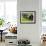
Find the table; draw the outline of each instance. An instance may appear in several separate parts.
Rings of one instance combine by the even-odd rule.
[[[1,43],[2,41],[2,34],[3,30],[0,30],[1,34]]]
[[[17,46],[17,34],[16,34],[9,32],[5,35],[5,46]]]

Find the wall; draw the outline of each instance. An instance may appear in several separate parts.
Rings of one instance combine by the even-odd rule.
[[[19,0],[17,1],[17,5],[18,9],[17,7],[18,15],[17,13],[18,17],[18,39],[29,39],[33,46],[40,46],[40,40],[41,28],[41,8],[42,10],[41,6],[42,7],[41,3],[42,5],[42,0]],[[36,24],[20,24],[20,11],[36,11]]]

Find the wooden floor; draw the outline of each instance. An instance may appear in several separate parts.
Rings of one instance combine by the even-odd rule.
[[[0,40],[0,46],[5,46],[5,42],[3,41],[2,43]]]
[[[44,42],[43,41],[42,46],[46,46],[46,42]]]
[[[3,41],[1,42],[0,40],[0,46],[5,46],[5,41]],[[39,45],[42,46],[46,46],[46,43],[41,44],[43,45]],[[33,46],[39,46],[37,44],[33,44]]]

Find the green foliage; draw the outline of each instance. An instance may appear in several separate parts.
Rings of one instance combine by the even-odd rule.
[[[29,15],[25,14],[21,14],[24,16],[22,17],[27,19],[28,17],[27,16]]]
[[[0,18],[0,27],[3,26],[4,22],[4,19]]]

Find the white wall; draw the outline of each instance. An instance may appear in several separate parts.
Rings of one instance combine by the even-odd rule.
[[[40,4],[42,4],[42,0],[19,0],[17,1],[17,5],[18,9],[17,7],[18,15],[17,13],[18,17],[18,39],[29,39],[31,43],[35,46],[39,46],[40,44],[39,45],[40,41],[41,28],[40,30],[41,26],[41,9],[42,5]],[[20,11],[36,11],[36,24],[20,24]]]

